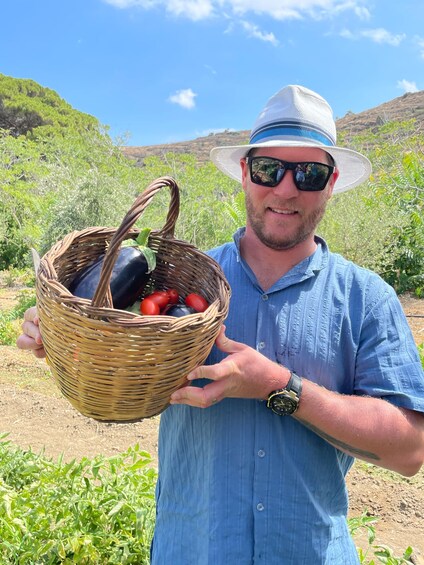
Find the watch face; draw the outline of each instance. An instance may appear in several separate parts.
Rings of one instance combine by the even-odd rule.
[[[271,409],[278,414],[283,415],[288,415],[293,413],[296,409],[299,403],[287,396],[277,395],[272,398],[271,403]]]

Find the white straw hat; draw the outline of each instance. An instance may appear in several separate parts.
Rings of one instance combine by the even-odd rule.
[[[340,193],[348,190],[367,180],[371,172],[371,163],[366,157],[355,151],[336,146],[336,128],[331,107],[323,98],[316,93],[304,87],[296,85],[288,85],[269,99],[265,107],[259,115],[253,127],[248,145],[217,147],[211,150],[210,158],[220,170],[237,181],[241,182],[240,159],[246,156],[250,149],[264,147],[321,147],[332,156],[340,173],[334,188],[334,193]]]

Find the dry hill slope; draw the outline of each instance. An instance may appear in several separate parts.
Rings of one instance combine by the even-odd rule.
[[[342,118],[337,120],[338,131],[345,133],[347,138],[368,129],[374,129],[389,121],[403,121],[412,119],[416,120],[417,129],[424,130],[424,90],[416,93],[409,93],[373,108],[357,114],[349,112]],[[195,154],[200,162],[206,162],[209,158],[210,150],[216,146],[244,144],[248,142],[250,131],[245,130],[241,131],[226,131],[216,134],[212,134],[192,140],[179,142],[172,144],[167,144],[137,147],[124,147],[123,151],[125,155],[136,160],[141,167],[145,157],[155,155],[160,156],[170,152]]]

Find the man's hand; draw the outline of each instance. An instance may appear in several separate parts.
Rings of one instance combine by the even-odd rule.
[[[32,307],[25,311],[24,316],[24,321],[22,325],[23,333],[17,338],[17,347],[24,350],[30,350],[38,358],[44,358],[46,355],[42,342],[42,340],[39,328],[39,320],[36,307]]]
[[[192,406],[206,408],[227,397],[240,398],[266,399],[271,391],[285,387],[290,377],[290,371],[270,360],[252,348],[248,346],[230,339],[225,335],[225,327],[223,327],[216,341],[216,346],[222,351],[229,355],[218,364],[201,366],[192,371],[187,377],[189,382],[198,379],[208,379],[213,381],[202,388],[191,386],[186,386],[173,393],[171,397],[171,404],[187,404]]]

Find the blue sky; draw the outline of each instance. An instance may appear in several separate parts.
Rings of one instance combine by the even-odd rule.
[[[348,111],[361,112],[409,92],[424,89],[424,0],[405,0],[398,2],[383,0],[2,0],[2,31],[0,35],[0,73],[17,78],[29,78],[55,91],[76,109],[92,115],[109,128],[110,135],[116,139],[124,137],[127,145],[148,145],[188,140],[222,130],[250,130],[257,115],[269,97],[286,84],[302,84],[318,92],[331,103],[336,117],[343,117]]]

